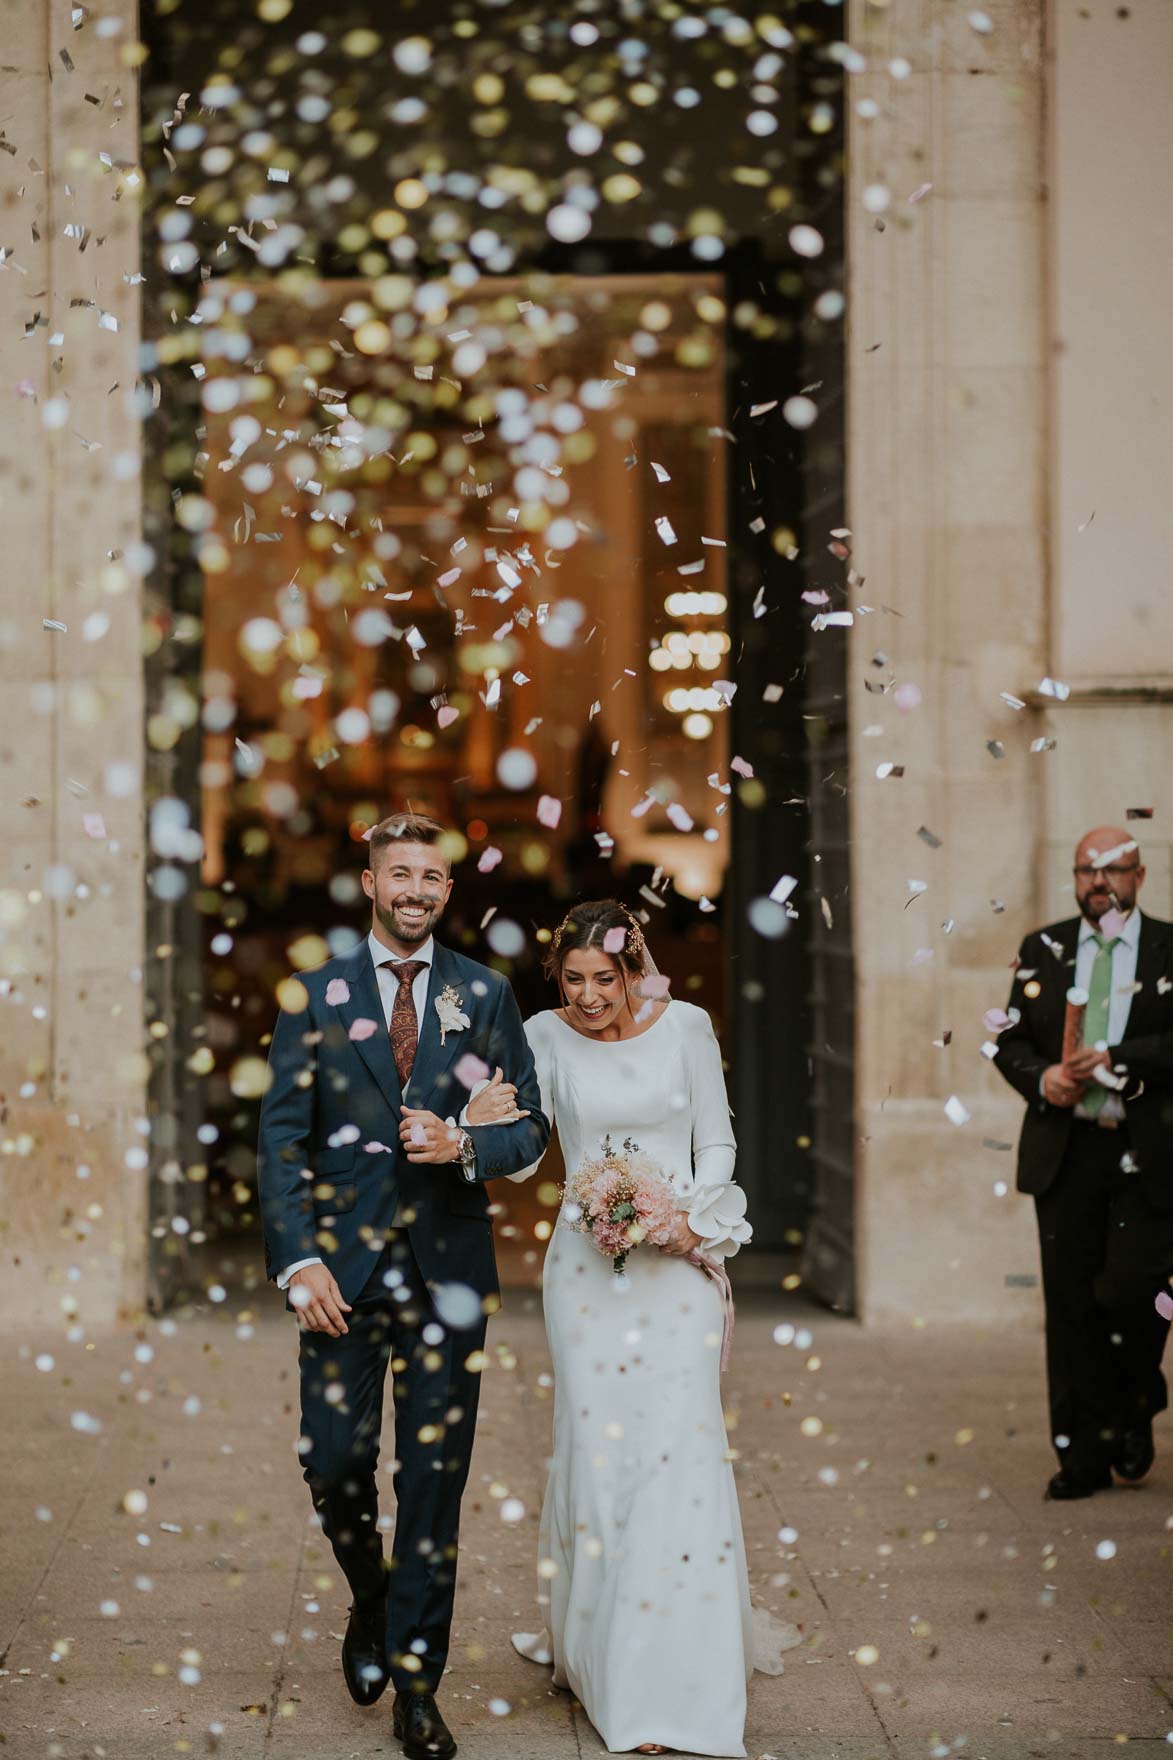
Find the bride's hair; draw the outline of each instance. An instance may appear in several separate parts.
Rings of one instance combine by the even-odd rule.
[[[645,942],[638,920],[627,907],[613,899],[587,901],[572,907],[555,932],[543,959],[543,971],[548,978],[560,981],[563,963],[570,952],[594,948],[607,952],[626,973],[639,979],[645,971]],[[613,952],[603,946],[607,935],[616,928],[624,931],[623,948]]]

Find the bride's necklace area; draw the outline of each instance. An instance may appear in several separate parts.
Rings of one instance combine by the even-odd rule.
[[[667,1002],[653,1006],[657,1009],[651,1019],[640,1025],[636,1026],[634,1031],[619,1034],[614,1038],[606,1038],[603,1034],[584,1029],[573,1022],[569,1005],[564,1002],[560,1009],[555,1011],[557,1017],[580,1037],[598,1043],[618,1043],[630,1041],[642,1036],[654,1026],[666,1010]]]

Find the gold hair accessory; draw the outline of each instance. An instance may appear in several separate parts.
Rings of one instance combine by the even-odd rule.
[[[646,957],[646,945],[641,928],[637,920],[627,907],[618,906],[627,923],[624,951],[631,957],[639,960],[642,964]],[[557,957],[562,942],[567,932],[576,926],[569,913],[559,925],[551,940],[551,953]]]

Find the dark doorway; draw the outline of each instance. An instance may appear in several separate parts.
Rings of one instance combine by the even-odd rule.
[[[151,59],[144,111],[153,223],[145,232],[150,378],[159,402],[146,496],[157,561],[148,739],[152,794],[162,805],[152,881],[151,1013],[170,1028],[156,1043],[155,1299],[161,1304],[202,1275],[191,1249],[255,1230],[253,1140],[264,1047],[282,978],[360,932],[361,833],[375,817],[410,800],[457,826],[465,848],[447,936],[511,972],[524,1012],[549,1005],[536,964],[544,936],[576,895],[615,892],[648,916],[648,932],[677,992],[709,1007],[723,1039],[757,1246],[798,1248],[811,1210],[811,792],[823,784],[808,762],[807,588],[828,509],[812,492],[812,434],[787,417],[817,348],[833,405],[842,378],[838,315],[812,309],[842,272],[834,230],[818,262],[796,260],[786,238],[809,204],[842,200],[835,145],[812,120],[841,78],[808,6],[792,60],[759,43],[779,95],[783,140],[758,156],[786,186],[785,220],[764,220],[760,177],[733,180],[673,115],[657,137],[631,118],[662,224],[641,200],[614,210],[618,231],[577,244],[536,241],[524,212],[492,223],[510,258],[420,309],[419,289],[437,289],[453,254],[419,222],[420,250],[401,256],[428,150],[407,149],[342,38],[374,27],[361,6],[324,33],[318,13],[295,5],[279,26],[218,34],[213,4],[194,22],[161,8],[149,24]],[[380,171],[305,120],[345,98],[357,133],[383,116],[389,153]],[[527,1275],[548,1229],[536,1189],[510,1188],[504,1228]],[[535,28],[533,9],[504,7],[494,25],[501,66]],[[562,451],[518,461],[525,413],[538,404]],[[266,211],[273,182],[279,196],[312,149],[325,157],[290,209]],[[437,64],[461,40],[457,5],[428,20]],[[462,79],[501,79],[485,66],[438,81],[429,99],[443,117]],[[285,224],[304,239],[270,267],[262,247]],[[706,206],[720,212],[718,260],[707,266]],[[354,428],[387,436],[342,464]],[[841,481],[841,450],[832,434],[818,471]],[[501,152],[524,198],[527,154]],[[570,542],[548,543],[553,520],[577,522]],[[305,35],[330,37],[328,50],[300,50]],[[712,126],[735,127],[725,98]],[[333,208],[314,199],[341,179]],[[198,832],[200,864],[183,853]]]

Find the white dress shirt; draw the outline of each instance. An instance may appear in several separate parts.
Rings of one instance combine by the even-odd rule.
[[[1139,908],[1133,907],[1111,951],[1111,980],[1107,1040],[1109,1046],[1117,1046],[1125,1037],[1135,981],[1142,916]],[[1086,992],[1090,989],[1093,965],[1097,951],[1096,931],[1086,918],[1080,920],[1073,984]],[[1125,1116],[1123,1101],[1118,1093],[1109,1091],[1098,1116],[1119,1119]],[[1074,1109],[1076,1117],[1087,1118],[1093,1116],[1081,1100]]]
[[[422,1035],[435,941],[431,936],[419,949],[406,956],[399,956],[372,933],[366,939],[375,971],[386,1027],[389,1033],[394,1003],[400,986],[394,968],[408,959],[422,962],[422,969],[415,974],[412,984],[412,994],[419,1031]],[[276,1279],[277,1287],[284,1291],[296,1272],[311,1264],[323,1262],[318,1254],[290,1264]],[[475,1172],[466,1171],[466,1177],[475,1180]],[[461,1114],[461,1124],[466,1123],[465,1114]]]

